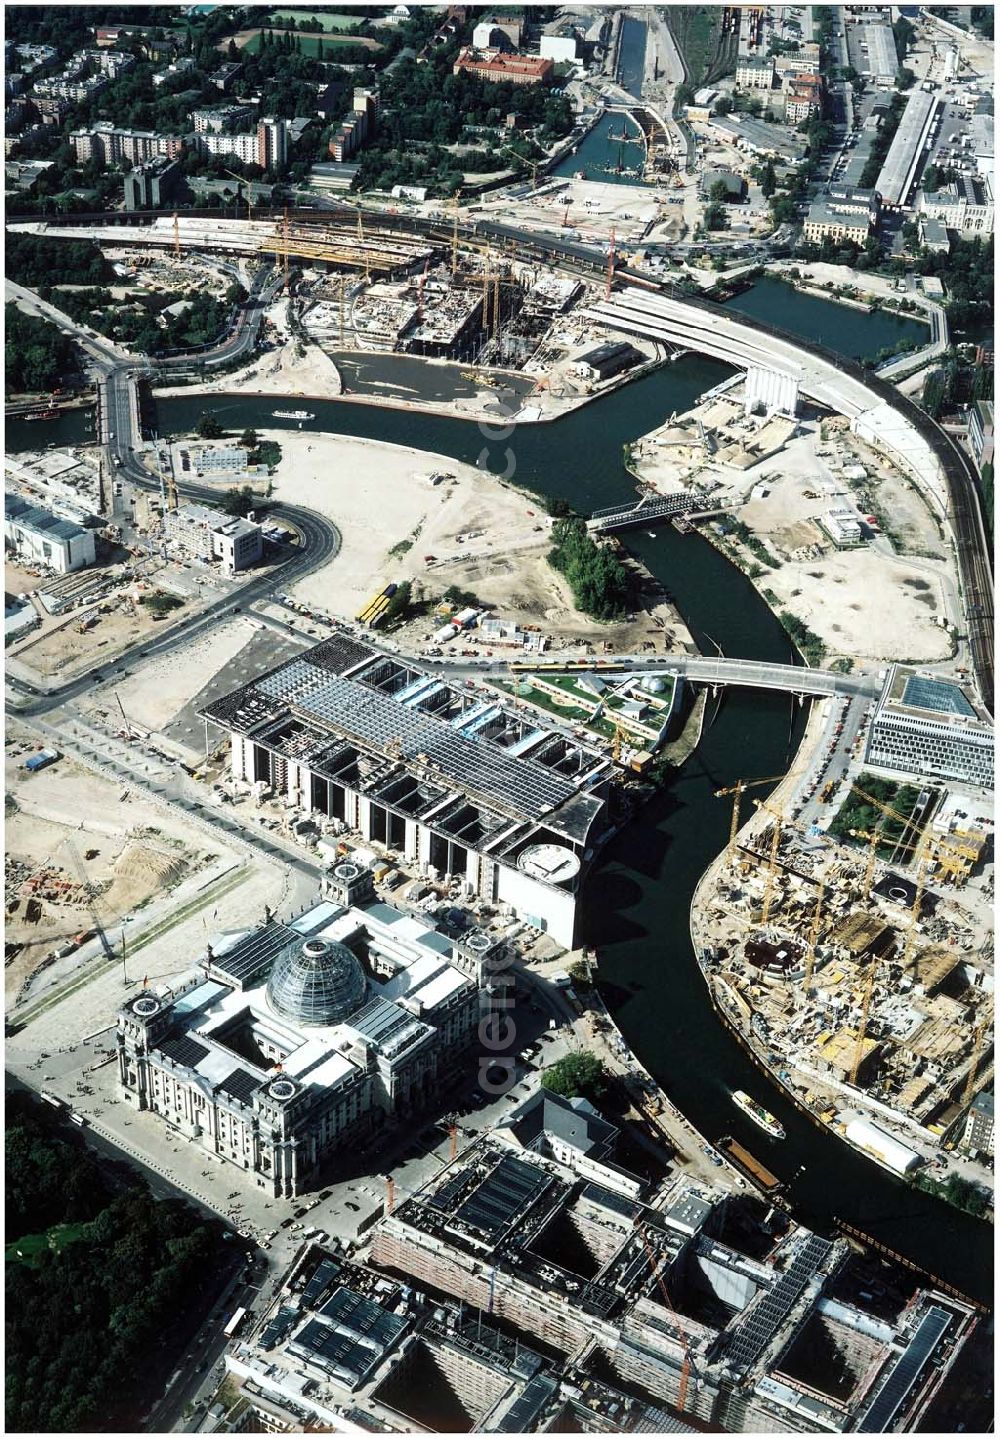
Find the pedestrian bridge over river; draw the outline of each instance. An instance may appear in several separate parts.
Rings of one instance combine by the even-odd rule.
[[[428,669],[449,678],[506,679],[513,675],[591,673],[601,675],[633,673],[671,675],[713,688],[728,686],[779,691],[800,697],[859,696],[877,697],[883,687],[880,671],[864,670],[848,674],[820,669],[742,659],[685,655],[651,657],[626,655],[560,660],[517,660],[506,663],[486,661],[424,661]]]

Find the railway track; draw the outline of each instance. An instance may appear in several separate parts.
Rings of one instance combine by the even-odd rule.
[[[741,314],[740,323],[760,333],[787,341],[821,358],[858,381],[907,419],[935,452],[945,476],[949,499],[949,510],[966,620],[967,638],[976,681],[983,704],[992,715],[994,679],[994,607],[992,553],[984,521],[977,474],[971,459],[945,431],[889,382],[817,342],[808,341],[765,322]],[[459,226],[459,242],[472,239],[516,242],[521,252],[595,278],[604,274],[608,260],[603,250],[562,240],[557,236],[539,236],[484,220]],[[451,243],[453,231],[447,223],[420,215],[369,214],[372,229],[395,230],[421,235],[438,244]],[[119,224],[124,227],[163,219],[163,211],[98,212],[46,217],[47,225]],[[360,214],[358,207],[346,206],[326,209],[288,208],[288,223],[315,226],[327,219],[337,221]],[[702,297],[687,297],[686,303],[711,315],[733,319],[732,312]],[[623,265],[616,273],[633,283],[658,292],[665,286]],[[219,210],[185,210],[185,216],[219,219]],[[272,210],[267,217],[275,221],[284,220],[285,211]]]

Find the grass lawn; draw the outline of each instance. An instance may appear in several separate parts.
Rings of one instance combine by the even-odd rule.
[[[36,1263],[40,1254],[47,1250],[58,1251],[81,1236],[86,1226],[82,1223],[58,1225],[43,1233],[23,1236],[5,1246],[5,1262],[19,1262],[30,1266]]]
[[[359,24],[365,17],[359,14],[330,14],[323,12],[315,12],[305,8],[299,9],[275,10],[268,11],[270,24],[283,25],[292,22],[297,24],[303,20],[319,22],[325,32],[345,30]]]

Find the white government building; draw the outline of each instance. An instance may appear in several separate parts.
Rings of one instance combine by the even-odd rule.
[[[233,778],[270,789],[319,821],[340,821],[369,844],[394,852],[428,878],[457,878],[468,895],[511,908],[523,922],[550,933],[565,948],[573,947],[581,872],[606,830],[607,790],[614,764],[603,752],[545,724],[537,714],[471,684],[449,683],[401,658],[338,634],[207,706],[201,714],[231,736]]]
[[[355,1151],[387,1126],[428,1110],[468,1063],[491,980],[510,958],[504,942],[477,928],[453,939],[375,898],[371,871],[345,860],[325,884],[326,897],[289,924],[272,922],[235,936],[171,987],[143,991],[124,1003],[116,1019],[119,1084],[125,1101],[140,1110],[153,1111],[181,1134],[245,1173],[277,1197],[290,1197],[319,1185],[348,1145]]]

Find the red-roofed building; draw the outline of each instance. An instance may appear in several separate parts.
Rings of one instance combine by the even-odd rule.
[[[453,66],[453,74],[465,73],[477,75],[490,82],[505,82],[517,85],[532,85],[549,82],[554,69],[554,63],[551,59],[519,54],[510,54],[495,50],[476,51],[469,46],[461,50]]]
[[[817,74],[805,73],[791,77],[786,91],[785,110],[786,121],[795,124],[807,121],[820,114],[822,110],[823,87],[821,78]]]

